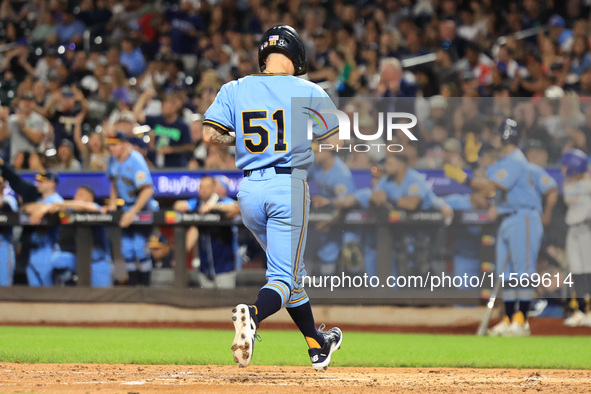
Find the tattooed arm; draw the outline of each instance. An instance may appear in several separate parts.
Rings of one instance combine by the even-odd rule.
[[[222,132],[219,130],[209,125],[203,125],[203,138],[206,143],[214,145],[234,146],[236,138],[235,135],[230,135],[226,132]]]

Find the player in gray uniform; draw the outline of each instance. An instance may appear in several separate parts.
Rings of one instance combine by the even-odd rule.
[[[587,169],[588,157],[582,150],[574,149],[564,154],[559,162],[563,165],[563,173],[565,177],[563,188],[564,200],[568,208],[565,220],[569,227],[566,240],[566,252],[579,308],[563,322],[567,326],[591,326],[591,312],[586,312],[588,308],[585,301],[591,294],[591,262],[589,258],[591,254],[591,176]]]

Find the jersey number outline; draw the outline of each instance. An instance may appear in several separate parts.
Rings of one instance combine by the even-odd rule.
[[[245,147],[250,153],[259,154],[265,152],[270,144],[270,131],[261,125],[253,125],[251,121],[256,120],[264,121],[268,119],[268,110],[250,110],[248,111],[242,111],[243,134],[245,135],[244,140]],[[276,124],[276,142],[274,145],[274,153],[287,152],[288,148],[288,144],[284,141],[285,135],[285,118],[283,109],[278,109],[273,112],[271,118]],[[254,143],[254,138],[246,137],[246,135],[259,135],[259,143]]]

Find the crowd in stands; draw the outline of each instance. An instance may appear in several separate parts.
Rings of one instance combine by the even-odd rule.
[[[445,146],[456,147],[453,137],[463,144],[466,132],[478,132],[486,143],[492,122],[470,119],[477,107],[489,107],[485,98],[493,97],[501,114],[513,116],[525,126],[525,138],[539,144],[553,162],[564,150],[576,146],[589,153],[591,146],[591,113],[583,97],[591,96],[590,7],[578,1],[553,2],[507,0],[503,1],[421,0],[243,1],[38,0],[2,0],[0,7],[0,151],[18,169],[105,170],[108,156],[103,137],[115,129],[125,129],[153,168],[234,169],[232,150],[204,145],[201,139],[201,118],[223,83],[258,71],[258,36],[268,28],[281,22],[295,26],[305,41],[310,68],[307,78],[320,84],[343,109],[354,97],[407,97],[414,113],[433,115],[420,125],[420,141],[409,148],[411,166],[440,167]],[[519,104],[498,99],[509,97],[549,97]],[[369,115],[361,126],[374,131],[376,126]],[[351,167],[371,165],[352,159]],[[421,55],[431,54],[433,58],[417,61]],[[531,35],[514,35],[525,30]],[[555,100],[564,96],[580,98]]]

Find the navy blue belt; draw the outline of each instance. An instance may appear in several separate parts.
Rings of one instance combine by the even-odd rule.
[[[292,172],[292,168],[290,167],[265,167],[267,168],[262,168],[251,170],[246,170],[242,173],[244,173],[244,177],[249,177],[254,171],[270,169],[274,169],[275,173],[278,174],[291,174]]]

